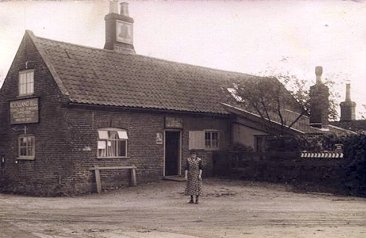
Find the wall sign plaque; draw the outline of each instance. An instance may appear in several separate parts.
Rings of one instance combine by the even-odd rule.
[[[163,134],[161,133],[156,133],[156,144],[163,144]]]
[[[165,128],[182,129],[183,127],[183,120],[182,118],[170,117],[165,117]]]
[[[38,123],[39,121],[39,107],[38,98],[34,98],[30,99],[25,99],[13,101],[10,102],[10,123],[13,124],[21,124],[34,123]]]

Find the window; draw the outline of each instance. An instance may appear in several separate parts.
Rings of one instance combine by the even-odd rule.
[[[204,131],[189,131],[189,148],[190,150],[195,149],[203,149],[212,150],[219,149],[219,131],[213,130],[208,130]]]
[[[217,131],[205,131],[205,145],[206,149],[218,149],[219,147],[219,132]]]
[[[19,96],[30,95],[34,93],[34,70],[27,70],[19,72],[19,86],[18,84],[19,90]]]
[[[127,139],[128,141],[127,131],[125,130],[109,128],[110,129],[99,129],[98,132],[98,140],[97,144],[98,150],[98,158],[120,158],[127,157]]]
[[[204,131],[189,131],[189,150],[196,149],[203,149],[205,148],[204,141]]]
[[[19,159],[34,159],[35,155],[35,136],[23,135],[19,137],[18,142],[18,155]]]

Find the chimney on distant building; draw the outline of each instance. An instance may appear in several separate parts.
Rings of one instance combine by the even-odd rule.
[[[341,102],[340,105],[341,112],[341,116],[340,120],[343,121],[350,121],[355,120],[355,111],[356,103],[352,101],[351,102],[350,87],[350,83],[347,83],[346,86],[346,96],[345,101]]]
[[[310,125],[314,127],[323,128],[327,128],[329,123],[328,119],[329,115],[329,88],[322,82],[321,78],[323,70],[324,69],[320,66],[315,67],[316,80],[316,84],[310,87]]]
[[[118,52],[131,54],[135,53],[133,42],[133,26],[134,20],[129,15],[128,7],[128,3],[124,2],[120,3],[120,10],[119,12],[118,0],[111,0],[110,3],[109,13],[105,17],[105,44],[104,49],[114,50]]]

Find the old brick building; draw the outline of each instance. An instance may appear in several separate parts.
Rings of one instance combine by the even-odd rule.
[[[0,92],[0,178],[2,190],[41,195],[46,195],[87,193],[95,190],[95,175],[92,167],[136,166],[137,179],[138,183],[156,180],[166,176],[180,176],[184,169],[184,160],[189,154],[189,150],[196,149],[204,160],[206,176],[211,173],[213,151],[226,148],[234,143],[241,143],[254,148],[260,148],[261,138],[267,134],[260,117],[235,105],[235,99],[230,92],[234,82],[245,82],[249,79],[263,80],[264,78],[161,60],[136,54],[133,44],[133,20],[128,14],[127,4],[122,3],[120,12],[116,3],[112,2],[110,12],[105,16],[106,28],[106,40],[104,49],[98,49],[37,37],[30,31],[26,31]],[[103,188],[114,188],[129,184],[129,170],[101,170]],[[292,129],[288,131],[292,133],[319,133],[320,129],[309,127],[309,118],[305,117]]]
[[[198,149],[205,162],[205,174],[210,175],[212,151],[227,147],[231,140],[230,114],[221,106],[220,102],[226,102],[228,95],[226,89],[232,80],[245,80],[250,76],[161,60],[135,54],[132,39],[133,19],[128,16],[127,6],[122,4],[120,13],[112,1],[110,13],[105,17],[106,25],[106,40],[105,49],[96,49],[37,37],[30,31],[26,31],[1,90],[0,96],[1,168],[1,189],[23,193],[49,195],[61,193],[83,193],[95,190],[94,173],[89,169],[95,166],[114,166],[133,165],[137,167],[137,179],[139,183],[159,179],[164,176],[181,175],[183,168],[183,158],[187,157],[190,149]],[[128,184],[128,170],[107,170],[102,172],[103,187],[116,187]]]

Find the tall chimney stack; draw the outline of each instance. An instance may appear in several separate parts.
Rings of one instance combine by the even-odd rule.
[[[327,128],[329,123],[328,119],[329,115],[329,88],[322,82],[321,78],[323,70],[322,66],[316,66],[315,69],[316,80],[316,84],[310,87],[310,125],[314,127],[323,128]]]
[[[109,13],[105,17],[105,42],[104,49],[113,50],[122,53],[131,54],[135,53],[133,42],[133,26],[134,20],[129,15],[128,7],[128,3],[124,2],[119,4],[118,0],[110,1]]]
[[[346,94],[345,101],[344,101],[340,103],[341,115],[340,120],[343,121],[350,121],[355,120],[355,113],[356,103],[352,101],[351,100],[351,94],[350,90],[351,88],[350,83],[346,83]]]
[[[323,72],[323,70],[322,66],[317,66],[315,67],[316,81],[317,85],[318,83],[322,83],[321,77]]]

